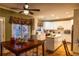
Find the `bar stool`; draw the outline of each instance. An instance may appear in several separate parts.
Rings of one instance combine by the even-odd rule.
[[[66,40],[63,40],[62,43],[63,43],[66,54],[66,56],[73,56],[70,52],[68,48]]]

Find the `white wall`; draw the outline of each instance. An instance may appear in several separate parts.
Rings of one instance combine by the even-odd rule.
[[[67,29],[71,30],[73,22],[74,21],[71,20],[67,21],[63,21],[51,22],[44,22],[44,27],[43,25],[44,29],[56,29],[60,26],[64,28],[66,30]]]

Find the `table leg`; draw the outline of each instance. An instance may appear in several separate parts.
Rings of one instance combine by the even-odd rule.
[[[19,52],[18,54],[17,52],[16,56],[20,56]]]
[[[42,54],[44,57],[44,43],[43,41],[42,48]]]
[[[2,52],[3,52],[2,47],[2,42],[1,45],[1,57],[3,55]]]
[[[36,49],[37,52],[36,53],[38,57],[38,46]]]

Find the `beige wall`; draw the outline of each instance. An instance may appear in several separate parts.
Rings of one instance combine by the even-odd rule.
[[[33,15],[34,19],[34,29],[32,31],[32,35],[35,35],[36,34],[36,30],[38,26],[37,23],[38,25],[38,18],[34,16]]]
[[[10,40],[11,36],[12,30],[11,24],[9,22],[10,16],[19,17],[21,17],[25,19],[31,18],[32,17],[21,14],[10,11],[4,9],[0,9],[0,17],[4,17],[5,19],[5,40]]]
[[[78,9],[74,11],[74,27],[73,32],[74,30],[73,37],[73,51],[79,53],[79,48],[77,38],[79,41],[79,9]]]

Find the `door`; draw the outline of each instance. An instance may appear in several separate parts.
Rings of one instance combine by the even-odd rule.
[[[6,41],[5,40],[5,18],[4,17],[0,17],[0,42]],[[0,44],[0,51],[1,49],[1,42]]]
[[[5,41],[5,18],[4,17],[0,17],[0,42]]]

